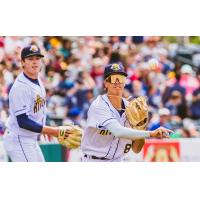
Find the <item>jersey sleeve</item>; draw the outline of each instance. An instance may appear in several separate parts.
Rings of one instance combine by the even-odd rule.
[[[27,114],[31,106],[32,99],[31,98],[30,89],[28,87],[24,87],[23,86],[19,87],[13,88],[12,89],[9,95],[9,104],[10,108],[16,117],[17,116],[23,114]]]
[[[91,106],[88,112],[87,125],[89,127],[100,128],[104,127],[110,123],[114,121],[118,121],[117,120],[113,113],[109,110],[103,107],[103,108],[92,106]]]

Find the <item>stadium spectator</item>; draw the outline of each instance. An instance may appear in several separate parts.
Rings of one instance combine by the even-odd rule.
[[[165,107],[169,109],[171,113],[171,115],[178,116],[183,119],[187,117],[187,107],[186,103],[185,96],[183,96],[181,92],[177,90],[173,90],[171,94],[168,101],[166,102]]]
[[[172,127],[170,123],[171,118],[170,117],[170,110],[166,108],[162,108],[158,110],[158,119],[154,121],[156,122],[154,122],[150,123],[149,128],[147,129],[152,130],[154,130],[161,126],[166,127],[164,128],[172,129]],[[151,120],[153,121],[153,119]]]
[[[162,125],[162,119],[170,118],[170,125],[180,133],[179,137],[196,137],[198,129],[191,128],[192,132],[187,129],[185,119],[194,119],[190,123],[198,127],[198,122],[200,118],[200,97],[200,76],[198,71],[195,78],[195,70],[194,66],[179,62],[176,57],[175,51],[171,52],[172,46],[162,37],[127,36],[79,37],[62,37],[58,36],[38,37],[23,37],[19,36],[15,37],[9,36],[4,37],[0,36],[0,112],[1,116],[0,121],[0,133],[4,129],[2,124],[4,124],[8,115],[8,93],[21,67],[20,58],[20,51],[21,47],[31,44],[37,44],[45,53],[44,66],[41,73],[44,84],[47,91],[47,107],[48,113],[47,120],[49,124],[60,125],[71,117],[69,113],[75,108],[81,110],[77,115],[83,126],[87,115],[88,108],[92,101],[98,94],[102,92],[104,66],[111,62],[122,62],[126,69],[128,76],[124,97],[144,95],[148,96],[149,104],[152,116],[151,124],[161,122]],[[150,67],[147,61],[151,58],[157,58],[159,65],[156,67]],[[162,109],[168,108],[171,116],[161,115],[157,118],[157,114]]]
[[[187,98],[189,102],[191,100],[193,91],[197,89],[199,87],[199,83],[196,77],[194,77],[194,72],[191,66],[186,64],[181,67],[181,72],[180,85],[186,89],[186,100]]]
[[[197,73],[197,77],[199,82],[199,87],[195,90],[194,91],[192,97],[192,103],[190,107],[191,118],[192,117],[194,119],[200,119],[200,68],[199,68]]]

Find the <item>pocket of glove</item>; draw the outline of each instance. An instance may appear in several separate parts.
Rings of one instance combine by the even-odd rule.
[[[145,130],[148,122],[148,111],[147,98],[143,96],[142,96],[135,98],[129,102],[129,104],[125,110],[125,112],[126,118],[129,124],[132,128],[135,128],[141,130]]]

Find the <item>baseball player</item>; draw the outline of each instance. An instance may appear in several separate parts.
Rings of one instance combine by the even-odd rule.
[[[129,152],[131,148],[136,154],[140,152],[145,142],[144,138],[149,138],[153,137],[158,138],[169,138],[169,133],[173,131],[160,127],[154,131],[150,131],[140,130],[125,127],[125,115],[124,111],[129,102],[126,99],[122,98],[122,95],[124,88],[127,75],[122,64],[115,63],[107,66],[104,71],[104,85],[106,92],[106,94],[98,96],[93,102],[90,107],[88,111],[88,116],[85,130],[84,131],[84,135],[82,140],[81,147],[83,153],[82,157],[82,161],[123,161],[125,154]]]
[[[44,86],[39,77],[39,73],[41,69],[42,59],[45,56],[41,54],[40,49],[35,45],[30,46],[26,47],[21,51],[21,55],[22,65],[23,71],[19,74],[14,83],[10,91],[9,96],[9,107],[10,115],[6,124],[7,130],[4,136],[3,141],[5,149],[12,161],[21,162],[30,162],[32,161],[41,162],[45,161],[42,153],[38,143],[41,134],[45,134],[57,137],[65,135],[65,130],[58,127],[53,127],[45,126],[46,116],[46,95]],[[81,141],[76,138],[72,137],[72,144],[75,145]],[[71,141],[67,141],[67,143]]]

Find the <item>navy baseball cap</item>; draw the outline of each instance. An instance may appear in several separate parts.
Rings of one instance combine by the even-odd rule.
[[[24,47],[21,52],[21,59],[22,59],[32,56],[37,56],[44,57],[44,55],[42,55],[40,50],[39,47],[38,47],[35,45],[29,45],[31,46]]]
[[[110,64],[105,67],[104,74],[104,79],[105,79],[111,75],[114,74],[121,74],[127,77],[127,73],[126,73],[124,68],[122,64],[120,63],[112,63],[114,64]]]

